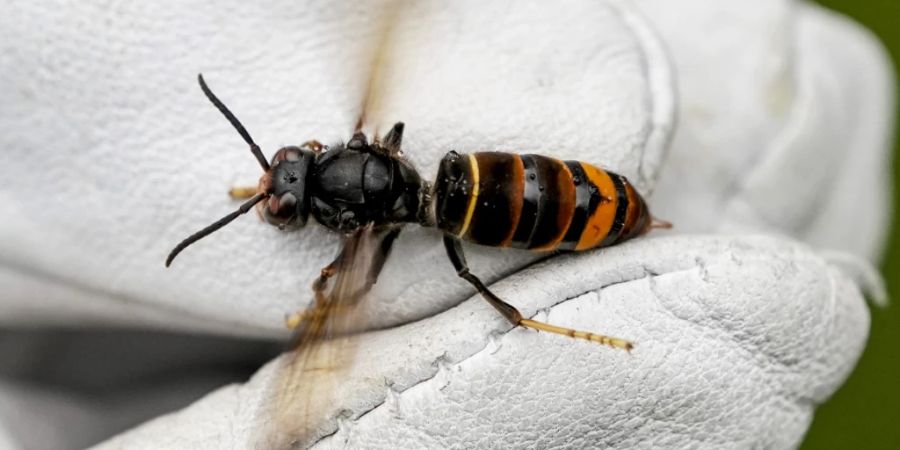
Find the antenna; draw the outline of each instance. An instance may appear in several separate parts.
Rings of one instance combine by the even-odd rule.
[[[185,239],[181,242],[171,251],[166,260],[165,264],[168,268],[176,256],[187,247],[199,240],[223,227],[238,217],[248,212],[251,208],[264,199],[268,197],[268,194],[257,194],[248,201],[243,204],[235,211],[229,214]]]
[[[234,115],[212,92],[207,85],[201,73],[198,76],[198,81],[202,90],[207,97],[213,104],[225,117],[232,125],[242,137],[249,146],[252,153],[256,158],[264,171],[268,172],[270,168],[269,164],[258,145],[253,140],[245,128]]]

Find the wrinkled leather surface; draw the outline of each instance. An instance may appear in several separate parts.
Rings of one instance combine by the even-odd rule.
[[[255,184],[260,171],[238,136],[201,95],[193,77],[200,71],[267,152],[314,137],[327,143],[349,138],[364,97],[383,23],[395,23],[367,117],[370,132],[386,130],[396,119],[406,121],[405,154],[428,178],[445,151],[503,150],[542,153],[598,163],[624,174],[648,194],[655,214],[675,222],[676,230],[614,248],[553,259],[514,274],[534,258],[523,252],[467,247],[471,268],[529,316],[631,339],[638,345],[631,354],[510,327],[480,299],[454,275],[435,231],[409,227],[368,302],[369,326],[396,327],[359,336],[359,359],[340,390],[341,401],[325,405],[317,435],[322,447],[594,447],[791,447],[800,442],[814,410],[844,381],[864,346],[869,320],[858,284],[868,280],[864,266],[878,255],[885,228],[887,189],[885,164],[892,98],[886,59],[870,37],[845,20],[806,4],[771,0],[754,5],[707,1],[573,2],[551,7],[543,2],[420,2],[393,15],[379,2],[272,2],[265,3],[65,5],[15,3],[0,21],[0,136],[4,149],[0,195],[0,322],[8,326],[93,325],[147,326],[248,336],[283,337],[282,316],[309,301],[308,284],[335,253],[336,237],[317,227],[288,235],[247,216],[186,251],[168,271],[161,264],[168,250],[182,238],[235,208],[224,192],[233,184]],[[270,363],[245,385],[222,388],[183,411],[157,419],[105,443],[106,448],[242,448],[260,426],[257,405],[276,368]],[[27,430],[5,430],[0,438],[21,441]],[[20,402],[22,411],[55,402]],[[30,398],[13,385],[5,397]],[[61,446],[70,437],[40,436]]]
[[[21,20],[12,24],[14,65],[24,72],[5,87],[4,104],[17,105],[6,113],[7,146],[16,150],[10,166],[2,247],[8,277],[25,278],[8,301],[16,313],[5,317],[5,322],[114,322],[283,337],[282,317],[308,302],[310,282],[336,253],[337,237],[318,227],[289,235],[259,223],[250,215],[185,252],[168,271],[161,264],[169,250],[183,238],[238,206],[224,194],[232,184],[256,184],[260,170],[239,137],[199,91],[194,77],[200,71],[270,156],[279,146],[314,138],[330,144],[349,138],[362,105],[387,6],[373,2],[270,3],[251,7],[239,2],[202,6],[174,2],[121,11],[118,19],[104,6],[81,6],[75,11],[44,11],[41,6],[18,5]],[[390,18],[396,25],[385,52],[367,121],[382,132],[397,120],[406,121],[405,153],[428,180],[435,174],[437,162],[447,151],[501,150],[543,153],[601,163],[624,174],[644,189],[652,187],[674,119],[672,78],[659,42],[635,30],[618,7],[591,1],[556,9],[511,2],[489,5],[421,3]],[[436,232],[410,227],[395,256],[373,298],[375,324],[383,326],[428,316],[455,304],[468,292],[450,269]],[[511,271],[533,258],[525,252],[473,251],[472,261],[489,280]],[[41,46],[44,30],[24,25],[39,18],[57,33],[74,35],[56,46]],[[37,288],[47,291],[45,303],[35,305],[22,291]],[[94,34],[79,33],[80,28],[105,18],[110,22]],[[82,297],[76,302],[55,294],[54,286]],[[477,32],[491,29],[491,46]]]
[[[562,257],[511,276],[494,285],[498,295],[515,300],[527,315],[632,339],[637,343],[632,354],[509,326],[483,301],[475,297],[448,311],[410,325],[360,335],[355,365],[341,379],[334,404],[303,405],[332,418],[321,425],[320,435],[338,431],[320,442],[322,448],[460,448],[527,447],[621,448],[748,447],[783,448],[797,445],[811,419],[813,410],[844,379],[864,344],[869,315],[857,286],[807,247],[768,237],[735,238],[684,236],[645,239],[600,252]],[[197,447],[213,448],[259,444],[253,432],[262,426],[259,405],[275,375],[275,363],[262,368],[247,384],[224,388],[177,414],[159,419],[106,443],[102,448]]]

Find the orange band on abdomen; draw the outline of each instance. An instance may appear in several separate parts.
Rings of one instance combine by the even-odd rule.
[[[585,250],[599,246],[609,233],[616,215],[617,203],[617,194],[615,186],[609,174],[605,171],[592,165],[581,162],[582,167],[589,180],[598,189],[594,195],[599,197],[597,205],[588,219],[575,250],[578,251]]]

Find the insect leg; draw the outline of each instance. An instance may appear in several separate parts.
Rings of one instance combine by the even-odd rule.
[[[458,275],[474,286],[480,294],[486,300],[512,324],[541,331],[564,335],[574,338],[586,340],[630,351],[633,347],[631,343],[625,340],[604,335],[581,331],[523,318],[520,312],[513,306],[498,297],[487,288],[478,277],[470,273],[465,259],[460,240],[453,236],[444,235],[444,243],[448,256],[456,269]]]
[[[311,140],[304,142],[301,146],[301,148],[307,149],[312,151],[317,154],[321,153],[325,146],[320,142],[316,140]]]
[[[367,293],[376,282],[390,254],[394,242],[399,235],[402,229],[401,227],[393,227],[384,236],[379,246],[373,255],[371,265],[364,285],[351,295],[351,303],[357,300]]]
[[[313,283],[312,288],[314,292],[317,305],[321,305],[325,302],[323,296],[328,281],[339,269],[344,255],[339,255],[334,261],[322,269],[321,269],[319,277]]]
[[[343,268],[346,260],[353,257],[352,253],[356,247],[352,246],[342,245],[341,250],[335,260],[321,270],[319,277],[314,281],[312,288],[314,292],[315,302],[313,306],[286,316],[285,323],[287,328],[294,329],[305,319],[323,312],[327,302],[325,291],[329,280]],[[343,305],[348,306],[352,305],[366,294],[376,282],[390,254],[394,242],[401,232],[402,227],[396,226],[387,229],[381,238],[380,242],[372,255],[370,266],[363,284],[357,290],[347,293],[343,297]]]
[[[388,133],[385,137],[382,146],[389,151],[391,155],[395,155],[399,153],[401,148],[404,126],[403,122],[397,122]]]
[[[329,264],[322,269],[318,278],[313,282],[312,287],[314,293],[315,303],[313,307],[300,310],[285,316],[285,326],[289,329],[294,329],[307,317],[320,311],[322,306],[324,306],[326,301],[324,295],[328,280],[340,269],[342,263],[345,258],[346,246],[342,246],[336,258]]]
[[[230,188],[228,194],[233,199],[248,199],[254,196],[259,192],[257,187],[242,186],[244,187],[234,187]]]

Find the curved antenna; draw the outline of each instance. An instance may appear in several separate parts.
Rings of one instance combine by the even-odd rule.
[[[183,250],[195,242],[223,227],[241,215],[247,212],[255,205],[264,199],[268,197],[268,194],[257,194],[248,201],[243,204],[235,211],[229,214],[185,239],[181,242],[171,251],[166,260],[165,266],[169,267],[176,256]]]
[[[265,172],[270,170],[269,164],[258,145],[253,140],[245,128],[229,109],[214,95],[205,82],[202,74],[198,74],[198,81],[201,88],[206,96],[213,104],[225,117],[232,125],[242,137],[249,146],[252,153],[256,158]]]

